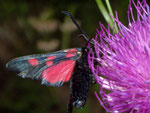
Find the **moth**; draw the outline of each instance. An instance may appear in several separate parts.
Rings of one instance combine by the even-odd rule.
[[[70,81],[70,89],[71,87],[70,99],[68,107],[67,113],[72,113],[73,109],[73,106],[80,109],[85,105],[88,97],[90,84],[95,83],[95,81],[91,71],[89,68],[87,59],[88,53],[88,46],[86,45],[85,47],[79,48],[74,48],[70,49],[62,50],[55,52],[44,54],[38,54],[20,57],[14,59],[10,61],[6,64],[6,68],[17,73],[17,75],[23,78],[28,78],[40,80],[42,85],[58,87],[60,87],[66,82]],[[66,12],[63,11],[62,13],[69,15],[75,24],[79,29],[81,32],[85,34],[84,37],[86,37],[86,35],[84,32],[75,21],[70,13]]]

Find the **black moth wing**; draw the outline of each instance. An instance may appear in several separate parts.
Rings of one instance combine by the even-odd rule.
[[[44,54],[38,54],[26,56],[16,58],[12,60],[6,64],[6,68],[17,73],[17,75],[22,77],[23,78],[41,79],[43,84],[50,86],[62,86],[63,84],[63,82],[59,81],[56,83],[50,83],[44,80],[43,79],[41,76],[42,72],[48,68],[53,67],[64,61],[74,60],[75,61],[81,57],[81,48],[74,48],[72,49],[62,50],[55,52]],[[65,68],[70,68],[65,66],[60,68],[63,70]],[[51,62],[52,62],[52,65],[49,65],[46,63]],[[74,54],[74,56],[69,55],[71,54]]]

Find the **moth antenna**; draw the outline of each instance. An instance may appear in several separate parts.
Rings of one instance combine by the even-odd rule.
[[[89,41],[89,39],[83,34],[79,34],[78,37],[82,37],[87,41]]]
[[[77,27],[80,31],[82,33],[81,36],[83,36],[86,41],[87,39],[87,43],[85,47],[87,46],[89,42],[94,45],[93,41],[92,43],[91,40],[93,38],[89,38],[88,36],[82,28],[80,27],[71,14],[71,13],[64,11],[62,11],[60,12],[69,16],[73,22]]]
[[[62,11],[60,12],[69,16],[73,22],[75,24],[82,34],[84,34],[84,35],[86,38],[86,40],[89,40],[89,38],[87,34],[85,32],[78,24],[70,13],[65,11]]]
[[[94,42],[91,41],[92,38],[88,39],[84,34],[80,34],[79,37],[83,37],[87,42],[88,44],[88,42],[94,45]]]

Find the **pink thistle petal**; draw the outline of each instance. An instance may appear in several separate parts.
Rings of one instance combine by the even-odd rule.
[[[130,0],[129,2],[128,15],[129,25],[130,26],[126,27],[118,20],[117,11],[114,19],[119,27],[119,31],[116,35],[113,31],[111,34],[110,28],[106,29],[100,22],[100,32],[98,29],[95,39],[93,39],[94,44],[94,48],[89,50],[88,59],[89,65],[95,77],[98,84],[100,84],[100,98],[96,92],[96,97],[97,97],[101,105],[105,108],[107,112],[119,113],[123,112],[138,113],[150,113],[150,11],[149,7],[145,0],[141,2],[138,0],[135,4],[134,0]],[[132,6],[134,6],[137,11],[137,19],[135,19],[133,15]]]

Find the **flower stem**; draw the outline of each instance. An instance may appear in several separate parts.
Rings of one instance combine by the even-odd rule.
[[[103,0],[96,0],[96,2],[98,6],[99,9],[104,17],[104,18],[108,24],[110,21],[110,17],[102,1]]]
[[[102,0],[96,0],[96,3],[97,3],[99,9],[101,12],[105,20],[106,20],[106,22],[110,24],[111,29],[113,29],[114,19],[113,19],[114,15],[109,0],[105,0],[106,3],[107,9],[105,7],[103,3]],[[118,31],[118,28],[117,25],[115,24],[115,28],[114,29],[115,30],[115,33]],[[109,10],[107,11],[107,9]],[[109,15],[112,15],[112,16]],[[113,17],[112,16],[113,16]]]
[[[114,21],[113,16],[114,18],[114,15],[110,4],[109,0],[105,0],[106,5],[110,15],[112,15],[113,17],[111,17],[112,23],[113,23],[115,24],[115,29],[114,27],[116,33],[118,31],[118,27],[117,27],[116,23],[114,23]]]

